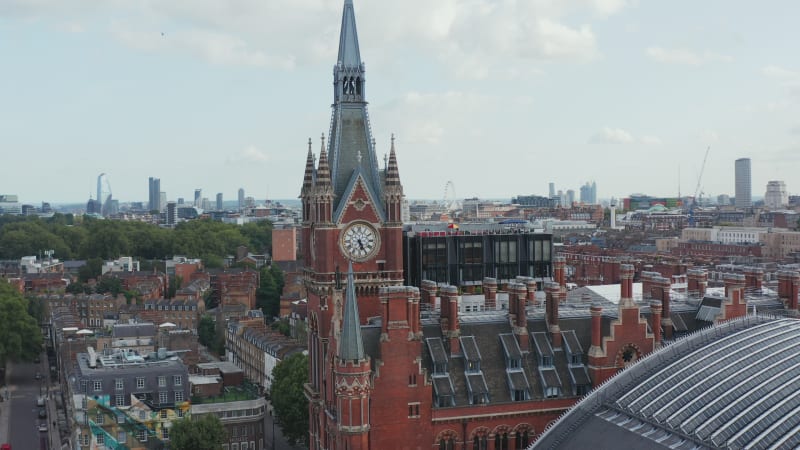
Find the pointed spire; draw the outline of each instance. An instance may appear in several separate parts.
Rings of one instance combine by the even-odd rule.
[[[338,58],[337,62],[342,64],[344,67],[359,68],[362,62],[360,55],[353,3],[352,0],[345,0],[344,4],[340,37]]]
[[[317,170],[317,184],[320,186],[330,186],[331,182],[331,178],[330,169],[328,161],[327,154],[325,147],[325,137],[323,133],[321,140],[322,141],[318,167]]]
[[[391,140],[391,147],[389,157],[388,165],[386,175],[386,186],[395,186],[400,185],[399,171],[397,161],[395,147],[395,137],[392,133]]]
[[[365,359],[365,355],[360,325],[360,319],[355,289],[352,264],[350,260],[348,270],[346,292],[343,315],[343,323],[341,335],[339,342],[338,355],[340,360],[360,361]]]
[[[314,165],[314,156],[312,150],[312,140],[313,139],[309,138],[308,143],[308,152],[303,184],[303,188],[309,188],[313,185]]]

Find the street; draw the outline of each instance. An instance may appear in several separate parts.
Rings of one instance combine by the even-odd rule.
[[[2,438],[11,444],[13,449],[48,449],[49,430],[52,428],[50,414],[51,408],[37,406],[37,398],[47,393],[47,382],[46,377],[48,372],[43,369],[44,363],[14,363],[8,362],[6,369],[6,378],[7,386],[3,387],[0,393],[3,397],[3,401],[0,405],[3,417],[2,422],[7,428],[1,432]],[[39,432],[39,424],[46,424],[48,432]],[[40,419],[39,414],[40,409],[45,409],[47,417]],[[37,373],[42,375],[41,380],[36,378]],[[46,405],[51,400],[44,400]]]
[[[289,445],[283,438],[280,427],[276,424],[274,426],[275,435],[273,440],[273,416],[268,413],[265,416],[265,448],[271,450],[299,450],[303,447],[294,447]],[[271,405],[267,408],[271,410]]]

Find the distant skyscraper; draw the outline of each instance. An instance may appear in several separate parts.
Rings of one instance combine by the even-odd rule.
[[[555,188],[555,184],[552,182],[550,182],[549,185],[549,198],[553,198],[556,194]]]
[[[241,209],[244,207],[245,197],[245,191],[242,187],[238,191],[238,208]]]
[[[194,201],[193,206],[197,207],[201,207],[202,195],[202,189],[196,189],[194,195]]]
[[[223,194],[221,193],[217,193],[216,198],[216,210],[218,211],[222,211],[223,209]]]
[[[159,210],[160,212],[164,210],[165,206],[167,203],[167,199],[166,192],[161,191],[159,194]]]
[[[786,207],[789,201],[785,183],[782,181],[769,181],[767,185],[764,200],[765,206],[772,209],[778,209]]]
[[[148,206],[149,210],[154,211],[161,211],[161,201],[160,178],[149,177],[149,199]]]
[[[175,225],[177,217],[177,206],[175,202],[168,202],[166,206],[167,214],[166,220],[168,225],[173,226]]]
[[[580,188],[580,202],[586,204],[597,204],[596,188],[596,184],[593,180],[592,184],[588,182]]]
[[[751,166],[751,162],[750,158],[740,158],[735,161],[735,206],[738,208],[746,208],[752,206]]]
[[[566,206],[567,208],[571,208],[575,202],[575,191],[571,189],[568,189],[566,193]]]
[[[102,186],[103,178],[105,177],[105,173],[101,173],[97,178],[97,185],[96,187],[97,191],[97,195],[95,205],[95,211],[98,215],[102,213],[102,206],[104,199],[103,200]]]

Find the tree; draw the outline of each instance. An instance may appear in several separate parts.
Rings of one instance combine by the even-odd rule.
[[[227,433],[219,418],[213,414],[206,414],[197,419],[185,418],[185,419],[174,421],[170,430],[170,449],[175,450],[219,450],[227,441]]]
[[[203,345],[208,348],[212,348],[215,343],[216,339],[216,331],[215,324],[213,318],[209,315],[203,315],[200,320],[198,327],[198,336],[199,342]]]
[[[39,325],[34,317],[29,314],[27,302],[10,284],[0,280],[0,324],[4,324],[0,328],[0,367],[4,367],[6,360],[33,360],[41,350],[42,340]]]
[[[270,318],[278,316],[280,307],[280,297],[282,293],[284,285],[284,274],[278,266],[273,264],[271,267],[262,267],[260,274],[260,285],[256,292],[256,304],[264,313],[265,317]]]
[[[277,420],[279,420],[284,436],[291,445],[295,445],[299,443],[305,444],[309,428],[308,409],[308,402],[304,394],[303,386],[308,380],[308,356],[301,353],[294,353],[279,363],[273,370],[273,382],[271,388],[271,397]]]

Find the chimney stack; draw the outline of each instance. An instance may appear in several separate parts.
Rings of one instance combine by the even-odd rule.
[[[627,307],[635,306],[633,299],[633,288],[634,266],[629,264],[621,264],[620,268],[621,290],[620,306]]]
[[[750,288],[755,289],[759,291],[762,289],[764,270],[759,267],[748,267],[744,269],[744,273],[746,285],[746,288]]]
[[[661,276],[652,278],[652,282],[658,293],[658,298],[654,300],[660,300],[661,306],[661,319],[660,323],[664,330],[665,339],[671,339],[673,334],[673,324],[671,318],[671,284],[670,279]]]
[[[527,322],[526,307],[527,289],[523,283],[509,283],[509,304],[513,305],[514,313],[514,321],[512,325],[513,331],[517,338],[521,350],[524,352],[528,351],[529,345]]]
[[[560,255],[553,258],[553,264],[554,272],[553,281],[557,283],[562,287],[566,288],[566,272],[565,274],[566,261],[565,257]]]
[[[702,269],[689,269],[687,272],[687,288],[690,293],[697,292],[698,298],[704,298],[708,281],[708,272]]]
[[[746,300],[744,296],[745,280],[745,275],[733,273],[729,273],[724,276],[726,302],[723,303],[723,320],[728,320],[746,315]]]
[[[662,313],[662,307],[661,302],[657,301],[653,301],[650,305],[651,309],[651,323],[650,323],[654,338],[654,350],[655,350],[661,347],[661,335]]]
[[[559,303],[561,299],[561,286],[555,282],[545,282],[546,304],[546,316],[549,333],[550,331],[554,349],[555,348],[561,348],[561,334],[559,324]]]
[[[587,355],[594,357],[598,357],[602,356],[602,309],[603,311],[602,305],[598,302],[594,302],[590,308],[591,314],[591,346]]]
[[[440,292],[441,296],[441,300],[443,321],[442,325],[443,329],[443,334],[448,338],[451,355],[456,355],[461,353],[459,340],[460,334],[458,304],[458,289],[454,286],[447,285],[441,288]],[[447,322],[444,323],[445,308],[447,312]]]
[[[429,305],[430,310],[434,310],[438,287],[436,282],[431,280],[422,280],[420,288],[420,300],[425,304]]]
[[[497,279],[488,277],[483,279],[483,291],[485,299],[485,304],[484,306],[485,310],[492,311],[497,309],[496,300],[498,285]]]

